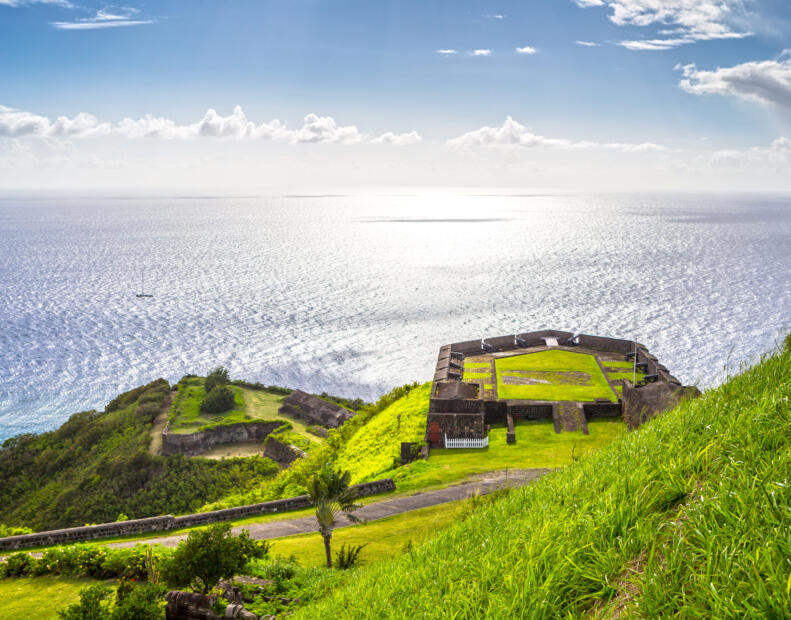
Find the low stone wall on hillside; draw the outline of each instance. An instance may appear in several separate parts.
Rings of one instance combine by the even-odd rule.
[[[177,529],[259,515],[283,512],[311,507],[312,503],[308,495],[302,495],[296,497],[202,513],[176,517],[169,515],[111,523],[35,533],[4,538],[0,538],[0,551],[10,551],[26,548],[62,544],[70,544],[103,538],[131,535]],[[359,498],[394,491],[395,487],[393,480],[388,478],[353,486]]]
[[[266,440],[264,448],[264,456],[276,462],[282,466],[287,466],[299,458],[305,457],[306,453],[296,446],[279,441],[276,436],[270,435]]]
[[[251,422],[220,426],[194,433],[181,434],[170,432],[167,428],[162,434],[162,454],[168,456],[178,454],[186,456],[195,456],[206,452],[215,446],[221,444],[254,441],[264,441],[271,433],[284,425],[284,421],[266,421],[264,422]]]
[[[316,425],[328,428],[337,428],[356,414],[355,413],[335,403],[326,401],[314,395],[296,389],[283,401],[278,413],[299,419],[310,425]]]

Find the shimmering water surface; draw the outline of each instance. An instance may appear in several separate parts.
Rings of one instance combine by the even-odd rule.
[[[550,327],[643,341],[682,382],[709,385],[721,380],[726,363],[733,369],[773,347],[791,327],[791,199],[780,196],[525,196],[362,196],[207,198],[0,199],[0,438],[57,427],[71,412],[102,407],[119,392],[161,376],[170,380],[225,364],[234,377],[370,399],[401,383],[431,379],[437,350],[443,343]],[[142,285],[154,298],[135,298]]]

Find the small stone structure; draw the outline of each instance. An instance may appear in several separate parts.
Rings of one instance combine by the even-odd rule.
[[[189,592],[171,591],[166,594],[165,598],[166,602],[165,615],[165,620],[219,620],[219,616],[215,614],[212,608],[210,598],[202,594]]]
[[[316,425],[328,428],[337,428],[356,414],[355,413],[336,404],[299,390],[294,390],[283,402],[279,410],[281,414],[297,418],[310,425]]]
[[[264,449],[264,456],[276,462],[283,467],[287,466],[299,458],[304,458],[307,454],[295,445],[284,443],[278,440],[275,435],[271,435],[266,438]]]
[[[167,429],[162,432],[162,454],[166,456],[180,454],[187,456],[196,456],[206,452],[216,445],[232,443],[255,441],[262,442],[274,431],[284,426],[284,421],[266,421],[264,422],[255,422],[239,423],[214,427],[206,430],[193,433],[172,433]]]
[[[0,551],[9,551],[32,547],[74,543],[103,538],[185,528],[265,514],[277,513],[307,508],[313,504],[307,494],[296,497],[177,517],[169,515],[89,526],[71,528],[0,538]],[[391,478],[354,485],[358,497],[362,497],[394,491],[396,486]]]
[[[426,440],[432,447],[444,447],[445,437],[480,439],[485,437],[492,422],[508,424],[507,442],[516,442],[514,423],[520,419],[552,419],[556,432],[580,430],[587,435],[589,418],[623,416],[630,428],[634,428],[656,413],[676,404],[684,396],[695,396],[697,389],[683,387],[644,345],[634,341],[552,330],[544,330],[449,344],[440,348],[433,381],[426,430]],[[465,357],[475,357],[480,371],[496,379],[495,359],[516,356],[553,349],[589,354],[595,358],[612,391],[612,399],[592,399],[588,401],[544,401],[498,398],[496,380],[465,379]],[[632,386],[629,380],[609,378],[611,374],[631,371],[622,367],[608,368],[607,363],[634,361],[646,376],[644,385]],[[622,390],[622,396],[617,395],[616,386]]]

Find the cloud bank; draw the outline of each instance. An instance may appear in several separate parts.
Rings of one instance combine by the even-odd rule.
[[[570,149],[602,148],[632,153],[653,151],[654,152],[668,150],[663,146],[649,142],[639,143],[631,143],[583,141],[578,141],[562,138],[550,138],[533,133],[526,127],[509,116],[500,127],[493,127],[485,126],[448,140],[447,145],[455,147],[469,147],[473,146],[484,147],[520,147],[531,148],[542,147]]]
[[[791,111],[791,58],[784,60],[772,60],[743,63],[732,67],[720,68],[711,71],[699,70],[694,64],[678,65],[676,69],[682,71],[684,78],[679,83],[680,87],[689,93],[697,95],[712,94],[734,96],[748,100],[772,104]]]
[[[62,116],[52,121],[47,117],[0,105],[0,137],[19,138],[26,136],[48,138],[64,137],[81,138],[114,135],[129,139],[141,139],[186,140],[204,138],[247,140],[278,140],[295,144],[304,143],[328,143],[351,144],[366,142],[378,144],[407,145],[419,142],[423,138],[415,131],[400,133],[386,132],[379,136],[373,136],[360,132],[355,125],[343,126],[338,124],[332,116],[306,115],[300,128],[292,129],[277,119],[259,124],[249,121],[240,105],[236,106],[230,115],[223,116],[213,109],[209,109],[200,121],[182,126],[171,119],[149,115],[137,119],[125,118],[116,124],[101,122],[93,115],[81,113],[72,118]]]

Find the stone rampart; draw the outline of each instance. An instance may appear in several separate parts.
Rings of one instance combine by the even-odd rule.
[[[178,454],[186,456],[196,456],[209,450],[216,445],[252,441],[264,441],[268,435],[285,424],[283,421],[258,422],[240,423],[216,427],[194,433],[183,434],[170,432],[167,428],[162,434],[162,454],[166,456]]]
[[[264,456],[276,462],[282,466],[287,466],[299,458],[303,458],[306,454],[304,451],[293,445],[279,441],[276,436],[270,435],[266,440],[264,448]]]
[[[103,538],[177,529],[259,515],[283,512],[310,507],[312,504],[308,495],[202,513],[176,517],[169,515],[89,526],[42,532],[4,538],[0,538],[0,551],[11,551],[19,549],[60,544],[70,544]],[[387,478],[353,486],[359,498],[394,491],[395,485],[392,479]]]
[[[317,425],[329,428],[337,428],[356,414],[341,406],[300,390],[294,390],[283,402],[280,408],[279,413],[299,419],[311,425]]]
[[[596,350],[626,354],[634,351],[636,343],[634,341],[581,334],[576,337],[577,342],[580,346]]]

